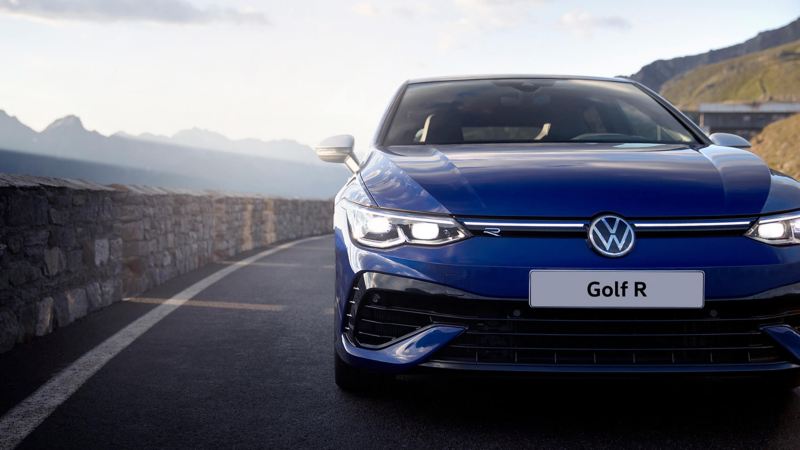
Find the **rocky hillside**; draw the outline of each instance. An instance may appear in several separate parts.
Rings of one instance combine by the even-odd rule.
[[[658,60],[643,67],[636,73],[629,77],[638,81],[656,91],[660,90],[665,82],[683,73],[703,65],[716,63],[727,59],[734,58],[771,48],[795,41],[800,40],[800,18],[785,26],[780,28],[763,32],[743,43],[716,50],[712,50],[706,53],[663,60]]]
[[[683,109],[694,110],[701,102],[753,102],[776,101],[800,101],[800,40],[767,50],[713,64],[701,66],[676,77],[663,86],[661,93],[673,103]]]
[[[752,151],[761,157],[773,168],[796,178],[800,178],[800,155],[798,143],[800,143],[800,114],[798,114],[770,125],[754,138]]]

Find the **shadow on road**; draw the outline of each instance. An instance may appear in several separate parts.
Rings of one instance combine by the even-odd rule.
[[[413,377],[398,381],[375,392],[351,396],[351,400],[368,405],[372,411],[383,408],[397,410],[400,415],[414,417],[414,422],[448,430],[454,436],[460,431],[476,438],[470,445],[481,446],[491,442],[491,437],[510,443],[529,441],[544,446],[574,446],[582,444],[594,447],[642,446],[647,447],[743,447],[747,448],[796,447],[800,398],[795,391],[749,382],[677,383],[629,381],[568,382],[508,380],[448,379],[441,377]]]

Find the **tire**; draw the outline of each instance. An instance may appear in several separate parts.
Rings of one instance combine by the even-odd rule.
[[[357,368],[350,365],[340,358],[338,354],[334,351],[335,365],[335,382],[340,389],[349,392],[370,392],[386,385],[391,378],[386,375],[372,372]]]

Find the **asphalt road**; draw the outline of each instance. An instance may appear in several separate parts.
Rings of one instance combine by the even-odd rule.
[[[99,370],[23,441],[20,448],[289,448],[475,448],[564,447],[797,448],[800,444],[800,398],[796,391],[771,396],[740,385],[675,385],[656,380],[649,383],[591,383],[575,380],[565,383],[517,380],[453,379],[442,377],[407,378],[369,395],[354,395],[339,391],[333,382],[332,335],[333,256],[331,237],[326,236],[283,250],[237,270],[164,318]],[[179,278],[142,296],[145,300],[118,303],[47,337],[19,347],[0,357],[0,413],[6,412],[53,375],[99,342],[190,284],[225,265],[217,264]]]

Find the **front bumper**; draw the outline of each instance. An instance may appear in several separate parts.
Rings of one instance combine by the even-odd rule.
[[[416,367],[470,371],[565,373],[708,373],[712,374],[796,371],[800,366],[800,246],[772,246],[732,233],[652,234],[638,238],[636,250],[622,258],[607,259],[590,250],[583,235],[548,235],[498,238],[476,235],[463,241],[438,247],[403,246],[381,250],[363,248],[351,241],[345,215],[339,206],[334,216],[336,263],[335,346],[338,356],[351,365],[399,374]],[[599,270],[702,270],[705,274],[705,307],[700,310],[533,310],[527,305],[529,270],[559,268]]]
[[[746,300],[709,300],[702,310],[532,310],[525,299],[504,299],[481,297],[439,284],[403,277],[364,271],[360,276],[337,324],[336,351],[350,365],[391,373],[403,373],[415,367],[472,371],[552,373],[635,374],[653,373],[744,374],[797,371],[800,366],[800,295],[779,293],[776,297]]]

